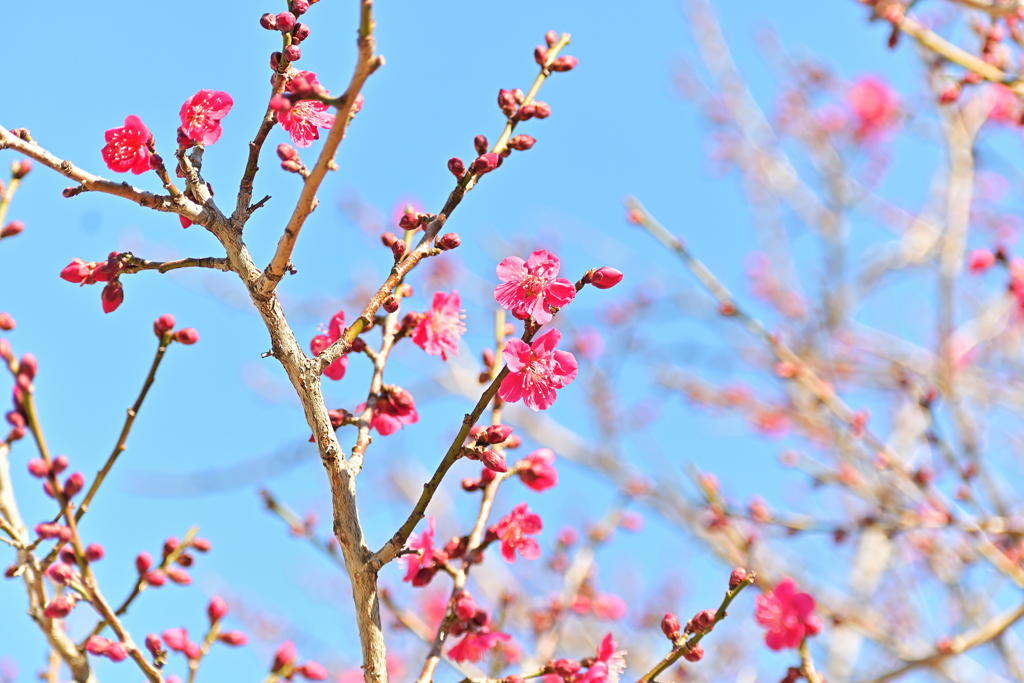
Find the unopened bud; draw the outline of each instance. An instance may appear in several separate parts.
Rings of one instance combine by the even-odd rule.
[[[499,156],[494,153],[486,153],[477,158],[473,163],[472,169],[475,172],[482,175],[490,172],[497,168],[499,164]]]
[[[117,280],[112,280],[106,284],[101,294],[101,302],[104,313],[110,313],[117,309],[123,303],[124,295],[122,284]]]
[[[690,623],[694,630],[698,632],[706,632],[712,630],[715,623],[716,611],[712,610],[703,610],[693,617]]]
[[[732,590],[739,586],[747,577],[747,571],[743,568],[735,568],[731,574],[729,580],[729,589]]]
[[[396,297],[392,295],[387,298],[383,303],[383,308],[389,313],[393,313],[398,310],[400,305]]]
[[[144,578],[148,584],[154,587],[160,587],[166,584],[167,580],[167,574],[162,570],[156,570],[145,575]]]
[[[55,598],[48,604],[44,610],[44,616],[51,619],[67,617],[74,608],[75,604],[75,599],[67,596],[60,596]]]
[[[135,562],[136,569],[141,574],[147,573],[153,562],[151,555],[144,551],[137,555]]]
[[[70,499],[79,493],[82,489],[84,485],[84,475],[80,472],[75,472],[66,479],[64,485],[64,492],[66,497]]]
[[[211,542],[207,539],[197,537],[192,539],[190,543],[191,547],[200,552],[204,553],[209,551],[212,546]]]
[[[87,561],[94,562],[103,559],[105,552],[103,546],[97,543],[94,543],[87,546],[84,550],[84,556]]]
[[[961,84],[958,82],[953,82],[946,85],[941,92],[939,102],[944,105],[950,104],[958,100],[960,96],[962,88]]]
[[[69,462],[67,456],[63,455],[58,455],[52,462],[52,470],[55,475],[62,473],[67,467]]]
[[[571,56],[562,56],[555,60],[550,66],[550,70],[556,72],[566,72],[571,70],[578,65],[578,59]]]
[[[223,633],[217,636],[218,640],[230,646],[240,646],[248,644],[248,639],[246,635],[239,631],[228,631],[230,632]]]
[[[559,38],[557,33],[553,30],[549,30],[545,35],[545,40],[548,46],[548,47],[552,47],[557,43]]]
[[[173,337],[174,341],[178,342],[185,345],[191,345],[197,342],[200,336],[197,330],[193,328],[185,328],[174,333]]]
[[[309,26],[303,23],[297,23],[292,32],[293,43],[297,44],[308,38],[310,31]]]
[[[530,149],[535,143],[535,139],[528,135],[521,135],[523,134],[512,137],[508,142],[508,147],[515,150],[523,151]]]
[[[305,13],[309,8],[310,4],[309,0],[291,0],[291,10],[295,15],[299,16]]]
[[[294,14],[290,12],[282,12],[277,14],[275,18],[276,28],[282,32],[288,32],[295,26],[296,18]]]
[[[457,248],[461,242],[459,235],[453,232],[452,233],[448,233],[441,237],[437,242],[437,247],[443,251],[451,250]]]
[[[395,243],[399,239],[392,233],[388,231],[381,234],[381,240],[384,246],[391,248]]]
[[[482,440],[486,443],[493,445],[503,443],[509,436],[513,430],[512,426],[498,424],[489,426],[485,429],[482,435]]]
[[[623,278],[623,273],[616,269],[605,266],[596,270],[590,275],[590,283],[595,287],[599,289],[608,289],[618,284]]]
[[[7,224],[0,232],[0,238],[5,238],[14,236],[22,232],[26,225],[18,219]]]
[[[392,251],[396,262],[400,261],[404,256],[407,250],[407,246],[403,240],[397,240],[391,245]]]
[[[154,658],[158,657],[163,652],[160,639],[155,633],[149,633],[145,639],[145,645]]]
[[[55,584],[64,585],[68,583],[74,579],[76,575],[74,570],[70,565],[63,563],[55,562],[47,569],[46,574]]]
[[[581,667],[580,663],[571,659],[561,659],[551,663],[551,668],[553,672],[563,678],[569,678],[579,671]]]
[[[280,62],[282,55],[280,51],[274,51],[270,57],[270,65],[272,70],[277,71],[280,67]],[[282,100],[282,95],[274,95],[271,99],[271,106],[275,111],[279,111],[279,108],[274,106],[275,99]]]
[[[478,607],[470,593],[465,590],[461,590],[455,595],[454,600],[453,611],[458,618],[464,620],[472,619],[478,611]]]
[[[213,596],[210,601],[207,612],[211,624],[215,623],[224,617],[228,611],[227,603],[220,596]]]
[[[503,473],[507,472],[507,465],[504,456],[490,449],[481,449],[480,455],[480,459],[488,469],[499,473]]]
[[[669,640],[674,642],[679,638],[681,625],[677,617],[672,613],[666,613],[661,623],[661,629],[665,635]]]
[[[171,314],[165,314],[154,320],[154,332],[156,336],[162,338],[164,334],[172,330],[175,324],[175,317]]]
[[[274,14],[266,13],[261,16],[260,20],[260,24],[264,29],[271,30],[277,30],[276,17]]]
[[[295,148],[288,144],[283,143],[277,146],[277,155],[282,161],[293,160],[298,160],[298,152]]]
[[[398,226],[407,231],[415,230],[420,226],[422,214],[415,212],[405,212],[401,217]]]
[[[447,164],[448,170],[455,176],[460,179],[461,179],[465,171],[465,166],[463,161],[457,157],[452,157]]]
[[[282,53],[285,59],[290,62],[295,62],[300,60],[301,56],[301,50],[300,46],[296,44],[292,44],[285,48]]]
[[[514,94],[510,91],[501,88],[497,100],[499,107],[506,116],[511,116],[515,113],[517,104],[515,100]]]
[[[38,478],[43,478],[47,476],[50,470],[45,461],[40,458],[33,458],[28,461],[28,470],[31,475]]]
[[[31,159],[22,159],[22,160],[14,162],[11,167],[12,174],[12,178],[16,180],[24,178],[31,170],[33,165]]]
[[[487,138],[483,135],[477,135],[474,139],[474,146],[479,156],[487,152],[489,146]]]
[[[686,660],[690,662],[695,662],[699,661],[703,658],[704,654],[703,646],[698,642],[694,647],[683,655]]]
[[[504,447],[507,449],[514,449],[519,447],[522,443],[522,438],[514,434],[509,436],[504,443]]]
[[[535,49],[534,53],[534,57],[537,64],[543,67],[547,59],[548,49],[543,46],[538,45]]]
[[[533,115],[539,119],[544,119],[550,116],[551,112],[550,106],[546,102],[535,101],[532,105],[534,109]]]
[[[185,570],[173,567],[166,569],[167,577],[171,579],[175,583],[179,585],[190,585],[192,581],[191,577]]]

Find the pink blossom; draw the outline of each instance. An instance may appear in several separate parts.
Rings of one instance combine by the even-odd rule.
[[[971,252],[968,257],[968,267],[972,274],[978,274],[983,272],[995,264],[996,258],[992,251],[985,249],[978,249]]]
[[[298,146],[304,148],[310,147],[313,141],[319,139],[319,133],[317,128],[329,129],[333,126],[335,115],[327,113],[329,106],[321,102],[312,100],[303,100],[293,106],[285,112],[278,111],[277,118],[282,127],[288,132],[293,142]],[[316,86],[318,83],[315,72],[301,71],[295,78],[302,77],[306,80],[302,85]],[[291,92],[296,86],[293,79],[286,87]]]
[[[515,563],[515,554],[517,549],[524,559],[531,560],[537,559],[541,553],[539,545],[536,540],[526,536],[538,534],[542,529],[542,521],[539,515],[529,512],[525,502],[514,507],[511,513],[499,521],[495,529],[499,541],[501,556],[509,563]]]
[[[430,355],[440,355],[446,362],[449,353],[453,356],[458,355],[458,341],[466,329],[462,321],[460,296],[453,290],[449,295],[439,291],[434,294],[431,309],[424,313],[413,333],[412,341],[423,349]]]
[[[556,400],[556,389],[563,388],[573,381],[577,375],[578,365],[572,354],[555,348],[561,339],[561,334],[556,328],[528,344],[518,339],[509,340],[502,355],[510,371],[501,384],[499,390],[500,397],[510,404],[522,399],[529,408],[535,411],[548,409]]]
[[[618,620],[623,618],[627,612],[627,606],[625,602],[621,597],[611,594],[599,594],[593,601],[593,608],[595,615],[601,618],[611,620]]]
[[[485,627],[481,632],[474,634],[468,634],[449,651],[449,657],[458,662],[470,661],[475,662],[480,661],[484,655],[500,641],[506,642],[512,639],[510,635],[497,631],[490,631]]]
[[[309,660],[299,667],[295,669],[295,673],[309,680],[327,680],[329,677],[327,670],[320,664],[314,661]]]
[[[540,448],[527,456],[520,465],[518,472],[523,483],[533,490],[540,492],[553,487],[558,484],[558,473],[553,464],[555,460],[555,454],[549,448]]]
[[[416,554],[409,554],[401,557],[406,567],[406,574],[402,581],[414,583],[416,576],[422,568],[431,566],[433,554],[433,543],[435,532],[435,517],[430,515],[427,519],[428,527],[421,536],[414,532],[410,536],[406,545],[408,549],[420,551]]]
[[[392,434],[400,429],[405,424],[415,424],[419,419],[413,397],[405,390],[396,386],[384,386],[375,404],[371,415],[370,424],[371,429],[376,429],[383,437]],[[357,413],[364,410],[366,404],[362,403],[355,408]]]
[[[550,306],[560,308],[572,301],[576,293],[573,285],[566,278],[556,278],[560,265],[558,257],[543,250],[533,251],[525,263],[521,258],[512,256],[505,259],[497,266],[496,273],[503,283],[495,289],[495,300],[504,308],[519,318],[533,317],[536,322],[543,325],[551,320]]]
[[[1021,109],[1019,97],[1007,86],[1000,84],[992,84],[986,89],[985,98],[990,107],[989,120],[1008,125],[1021,125]]]
[[[344,311],[340,310],[332,317],[328,329],[328,334],[316,335],[312,340],[310,346],[313,354],[318,355],[325,349],[339,339],[345,333],[345,320]],[[334,380],[341,380],[344,376],[347,368],[348,360],[347,355],[343,355],[330,364],[324,371],[324,375]]]
[[[797,584],[788,576],[778,583],[773,591],[768,591],[756,598],[756,618],[759,624],[769,629],[766,635],[766,643],[771,650],[796,649],[806,636],[811,636],[821,632],[823,625],[821,618],[814,614],[815,600],[811,595],[797,592]]]
[[[850,87],[846,94],[846,99],[856,124],[855,135],[858,141],[876,137],[890,128],[896,123],[899,106],[897,96],[890,86],[872,74],[861,78]]]
[[[578,679],[577,683],[617,683],[621,675],[625,671],[626,665],[625,659],[626,651],[617,651],[618,642],[612,640],[612,636],[609,632],[598,647],[596,660],[590,666],[585,674]]]
[[[219,139],[223,131],[220,121],[227,115],[233,105],[233,101],[230,95],[224,92],[208,90],[201,90],[183,103],[179,113],[181,124],[181,130],[190,140],[201,142],[205,145],[212,145]]]
[[[106,130],[105,135],[106,145],[102,150],[102,157],[110,170],[122,173],[130,171],[135,174],[141,174],[150,169],[150,152],[148,146],[152,139],[151,133],[138,116],[130,115],[126,118],[123,127]]]

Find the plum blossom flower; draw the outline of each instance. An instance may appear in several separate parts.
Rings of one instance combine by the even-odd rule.
[[[514,507],[511,513],[499,521],[495,528],[495,532],[498,538],[502,557],[509,563],[514,563],[517,549],[524,559],[531,560],[537,559],[541,553],[539,545],[535,539],[526,536],[538,534],[542,529],[542,521],[539,515],[530,512],[525,502]]]
[[[815,608],[815,600],[810,594],[797,592],[797,586],[793,579],[787,577],[780,581],[774,589],[756,597],[756,619],[759,624],[769,629],[765,639],[767,646],[773,650],[796,649],[806,636],[817,635],[822,629],[823,623],[820,617],[813,613]]]
[[[310,346],[313,354],[317,355],[340,338],[345,330],[345,321],[344,310],[337,312],[330,321],[327,334],[316,335],[312,340]],[[347,355],[342,355],[339,359],[335,360],[325,369],[323,374],[334,380],[341,380],[344,376],[347,368],[348,360]]]
[[[534,490],[540,492],[553,487],[558,484],[558,473],[553,464],[555,460],[555,454],[549,448],[541,448],[528,455],[518,469],[519,476],[525,485]]]
[[[990,105],[989,120],[1008,125],[1019,125],[1021,121],[1021,109],[1019,97],[1007,86],[1000,84],[990,84],[985,93],[985,101]]]
[[[568,304],[575,296],[575,288],[566,278],[556,278],[561,264],[558,257],[543,250],[533,251],[525,262],[515,255],[505,259],[497,266],[496,273],[503,283],[495,289],[495,300],[504,308],[519,318],[533,317],[536,322],[543,325],[550,321],[552,317],[548,306],[560,308]]]
[[[411,583],[415,586],[424,585],[430,581],[426,581],[418,580],[417,577],[423,569],[430,569],[434,552],[433,542],[435,534],[435,517],[430,515],[427,519],[428,527],[421,536],[413,532],[407,541],[406,548],[420,552],[416,554],[403,555],[402,559],[406,567],[406,574],[402,581]]]
[[[110,170],[121,173],[130,171],[137,175],[148,171],[150,167],[150,154],[149,145],[152,140],[152,134],[137,115],[128,115],[122,127],[106,130],[105,135],[106,145],[102,150],[102,157]]]
[[[435,292],[430,310],[423,315],[413,333],[412,341],[430,355],[440,355],[445,362],[449,355],[458,356],[458,341],[467,329],[462,321],[460,296],[454,290],[449,294]]]
[[[293,142],[299,147],[306,148],[311,146],[313,141],[319,139],[319,132],[316,128],[331,129],[336,115],[326,113],[330,106],[316,100],[302,100],[286,111],[278,111],[277,116],[278,121],[289,134]],[[293,81],[302,76],[305,80],[302,85],[306,87],[315,87],[318,83],[315,73],[310,71],[302,71],[285,87],[291,92],[297,87]]]
[[[227,115],[233,105],[233,101],[230,95],[225,92],[208,90],[201,90],[183,103],[179,114],[181,122],[181,130],[188,139],[208,145],[215,143],[220,137],[223,131],[220,121]]]
[[[591,664],[586,673],[579,678],[577,683],[617,683],[626,667],[625,656],[627,651],[617,651],[618,642],[612,640],[612,636],[609,632],[598,647],[596,660]]]
[[[376,429],[379,434],[386,436],[398,431],[405,424],[415,424],[419,418],[412,395],[400,387],[390,385],[383,388],[373,408],[370,423],[371,429]],[[367,405],[363,403],[356,407],[356,413],[362,412]]]
[[[595,597],[593,601],[593,611],[597,617],[610,620],[618,620],[623,618],[627,612],[627,606],[624,600],[619,596],[612,594],[600,594]]]
[[[508,634],[497,631],[490,631],[487,627],[483,627],[478,633],[467,635],[449,651],[449,657],[458,662],[470,661],[477,662],[481,660],[488,650],[496,646],[498,642],[508,642],[512,637]]]
[[[979,274],[993,266],[996,262],[996,257],[994,253],[987,249],[978,249],[971,252],[968,257],[968,265],[969,269],[972,274]]]
[[[555,328],[528,344],[518,339],[509,340],[503,352],[503,357],[510,371],[501,384],[499,390],[500,397],[510,404],[522,399],[529,408],[535,411],[548,409],[556,400],[556,389],[562,389],[574,380],[578,371],[577,361],[570,352],[555,349],[561,338],[561,334]]]
[[[846,94],[846,99],[856,125],[855,136],[859,141],[877,137],[895,124],[897,120],[899,105],[897,96],[890,86],[876,76],[868,75],[861,78],[850,87]]]

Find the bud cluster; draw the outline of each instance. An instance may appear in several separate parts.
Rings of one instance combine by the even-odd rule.
[[[80,259],[76,258],[60,272],[60,277],[66,281],[83,285],[90,285],[100,282],[107,282],[101,294],[102,307],[105,313],[110,313],[117,309],[123,301],[124,297],[123,289],[118,277],[124,265],[121,253],[114,251],[108,255],[108,260],[100,262],[85,262]]]

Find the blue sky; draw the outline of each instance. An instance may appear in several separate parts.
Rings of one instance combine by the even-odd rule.
[[[744,294],[743,257],[755,246],[749,213],[735,177],[710,174],[705,129],[696,110],[672,90],[673,67],[697,54],[680,3],[524,2],[513,6],[491,3],[377,3],[377,49],[388,60],[363,89],[367,101],[338,153],[339,171],[328,178],[294,256],[299,272],[280,288],[290,322],[304,344],[343,302],[350,320],[361,305],[344,297],[355,288],[375,288],[387,272],[389,255],[340,208],[357,197],[388,221],[396,203],[412,197],[437,212],[453,183],[444,165],[451,155],[471,159],[474,134],[497,138],[503,122],[494,101],[498,88],[528,87],[536,72],[531,53],[547,29],[570,32],[579,68],[551,78],[540,94],[554,115],[522,126],[538,143],[478,185],[447,225],[463,237],[455,256],[469,329],[462,351],[466,363],[478,357],[491,329],[493,267],[502,257],[543,245],[558,251],[565,276],[575,279],[590,266],[611,265],[627,273],[623,285],[609,292],[586,291],[570,310],[573,324],[594,324],[600,307],[644,291],[664,296],[695,290],[673,259],[623,219],[622,197],[635,194],[736,291]],[[267,334],[235,276],[211,271],[125,277],[125,304],[111,316],[101,313],[98,287],[79,288],[56,277],[73,256],[93,261],[118,248],[151,259],[220,255],[215,239],[197,228],[182,230],[175,215],[153,213],[103,195],[61,199],[61,177],[37,168],[19,191],[8,217],[26,222],[25,233],[0,245],[0,303],[20,324],[9,336],[16,351],[38,356],[37,400],[50,445],[90,477],[107,457],[156,349],[150,321],[168,311],[203,335],[196,346],[171,348],[111,481],[102,489],[82,528],[87,540],[103,542],[109,552],[97,569],[104,592],[117,600],[133,579],[132,557],[197,524],[215,548],[195,566],[193,588],[167,587],[144,596],[125,621],[139,641],[146,632],[184,625],[198,638],[208,595],[224,591],[257,613],[287,620],[301,653],[338,667],[356,660],[346,588],[315,551],[288,537],[281,523],[263,512],[256,492],[264,485],[293,507],[329,518],[329,492],[301,413],[279,367],[259,355],[268,348]],[[200,88],[228,91],[235,99],[220,141],[206,151],[204,173],[221,198],[236,186],[268,92],[268,57],[279,41],[257,25],[261,12],[284,9],[226,0],[148,4],[126,12],[123,2],[50,3],[45,17],[21,3],[5,8],[7,30],[6,53],[18,56],[20,85],[0,96],[0,125],[29,128],[41,145],[91,171],[108,175],[100,157],[104,131],[137,113],[155,134],[159,151],[169,158],[181,103]],[[714,2],[742,69],[762,103],[772,102],[774,86],[753,37],[770,23],[790,50],[822,56],[843,77],[881,71],[905,91],[920,91],[916,61],[907,45],[888,51],[885,28],[868,24],[857,2]],[[411,347],[397,351],[387,381],[420,388],[421,424],[373,444],[361,479],[363,520],[373,546],[387,538],[409,508],[389,484],[389,471],[431,472],[469,403],[429,389],[442,362]],[[677,473],[687,461],[718,471],[740,499],[756,491],[781,501],[792,495],[775,459],[780,446],[754,437],[738,422],[719,421],[659,395],[661,420],[648,434]],[[333,0],[315,5],[306,18],[312,30],[299,63],[335,93],[344,89],[354,64],[355,3]],[[562,523],[581,525],[600,516],[615,492],[591,474],[565,465],[560,490],[537,495],[517,485],[502,495],[499,511],[526,499],[550,520],[541,542],[550,544]],[[276,128],[264,154],[255,194],[274,196],[246,227],[246,241],[258,264],[267,263],[298,191],[298,179],[279,170],[271,148],[286,137]],[[0,583],[0,655],[15,658],[26,681],[43,662],[45,644],[26,617],[21,584]],[[679,537],[654,519],[642,535],[620,537],[600,577],[606,590],[628,576],[650,591],[667,579],[660,567],[622,560]],[[698,369],[732,364],[713,348],[722,328],[686,320],[667,303],[644,337],[671,335]],[[681,611],[710,607],[727,573],[680,538],[667,563],[686,567]],[[256,638],[251,649],[214,652],[199,679],[259,680],[274,646]],[[12,454],[23,515],[33,525],[53,512],[23,468],[32,451],[26,440]],[[325,388],[333,408],[363,401],[369,370],[355,358],[344,381]],[[650,392],[651,366],[633,361],[623,369],[622,393],[628,404]],[[587,436],[595,433],[571,387],[550,413]],[[135,681],[139,676],[128,664],[97,664],[103,681]],[[893,180],[904,198],[921,197],[927,189],[899,167]],[[449,490],[464,522],[471,508],[454,486],[473,469],[460,462]],[[412,277],[419,309],[431,294],[421,275]],[[629,455],[648,472],[662,467],[636,448]],[[910,147],[911,160],[934,165],[934,153]],[[385,570],[382,583],[398,585],[398,568]],[[734,610],[746,619],[752,609],[750,596]],[[157,191],[155,177],[129,179]],[[536,566],[528,576],[539,586],[546,576]]]

